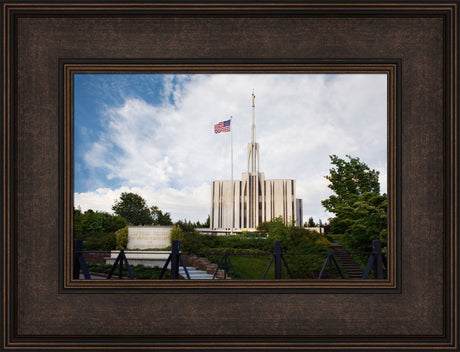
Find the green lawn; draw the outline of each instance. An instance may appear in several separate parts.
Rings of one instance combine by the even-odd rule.
[[[235,269],[237,273],[239,279],[262,279],[264,273],[269,263],[271,256],[267,255],[268,256],[228,256]],[[274,270],[275,269],[271,268],[267,274],[267,279],[274,279]],[[233,278],[236,278],[231,271],[228,275]],[[273,263],[272,267],[274,267]]]
[[[228,275],[233,278],[258,280],[263,279],[263,276],[270,262],[272,255],[246,256],[235,256],[229,255],[229,258],[234,267],[238,277],[233,274],[230,266]],[[294,279],[310,279],[319,273],[327,254],[322,255],[296,256],[287,256],[285,257],[289,267]],[[265,279],[275,279],[275,261],[273,260],[267,273]],[[285,266],[284,262],[282,262],[282,279],[291,279]],[[216,260],[220,261],[221,257]],[[313,272],[309,271],[314,268]]]

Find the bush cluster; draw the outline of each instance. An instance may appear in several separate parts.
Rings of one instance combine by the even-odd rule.
[[[116,249],[118,250],[125,249],[127,245],[128,239],[128,226],[124,226],[126,227],[120,229],[115,232],[116,242]]]
[[[115,249],[117,245],[117,241],[115,232],[127,226],[126,220],[120,216],[116,216],[103,212],[88,210],[83,213],[78,209],[74,209],[74,220],[73,224],[74,228],[74,239],[83,239],[83,250],[109,251]]]
[[[208,258],[211,262],[218,263],[221,259],[223,254],[228,253],[240,278],[261,278],[274,250],[274,242],[279,239],[282,244],[282,250],[294,278],[300,279],[313,278],[319,273],[329,251],[330,243],[324,235],[298,227],[285,225],[282,218],[277,218],[267,223],[263,223],[262,226],[267,235],[265,239],[261,234],[245,234],[230,236],[205,235],[194,232],[187,232],[177,231],[170,238],[180,240],[181,251],[185,253],[191,253]],[[258,269],[257,276],[252,273],[257,265]]]
[[[206,235],[193,232],[184,232],[181,237],[182,239],[180,244],[182,252],[191,253],[199,255],[205,255],[209,253],[214,253],[222,249],[249,249],[258,250],[262,252],[273,252],[273,242],[265,239],[247,238],[243,235],[226,236]]]
[[[83,241],[83,250],[86,251],[92,250],[97,251],[109,251],[115,249],[116,245],[116,237],[114,233],[93,233],[90,235],[80,237]]]

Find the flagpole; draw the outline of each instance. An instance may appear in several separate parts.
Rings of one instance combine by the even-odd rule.
[[[233,131],[232,120],[232,116],[230,117],[231,123],[230,122],[231,140],[231,173],[232,193],[232,208],[231,212],[232,212],[231,231],[231,235],[233,235],[234,221],[234,191],[233,172]]]

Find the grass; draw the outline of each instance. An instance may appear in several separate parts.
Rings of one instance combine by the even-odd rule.
[[[232,271],[230,264],[228,275],[233,278],[255,280],[259,280],[263,279],[264,274],[269,264],[272,257],[271,255],[243,256],[235,256],[229,255],[229,258],[234,267],[238,277],[235,276]],[[294,279],[314,279],[318,274],[327,254],[316,256],[300,256],[304,258],[290,256],[288,255],[285,257],[291,271]],[[265,279],[275,279],[275,261],[273,261],[270,266]],[[303,270],[300,270],[295,266],[304,264],[308,267],[314,267],[317,269],[312,273],[308,273]],[[281,271],[282,275],[282,279],[290,279],[289,273],[283,261]],[[334,267],[335,278],[339,278],[339,276]],[[317,263],[313,265],[308,259],[315,261]],[[219,262],[221,257],[216,261]]]
[[[267,267],[271,257],[268,255],[266,256],[229,256],[229,258],[234,267],[239,279],[262,279],[264,273]],[[274,269],[272,268],[267,275],[266,279],[274,279]],[[231,271],[229,274],[230,277],[235,278],[235,277]],[[271,266],[274,267],[274,265]]]

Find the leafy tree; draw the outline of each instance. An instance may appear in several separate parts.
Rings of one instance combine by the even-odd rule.
[[[154,225],[173,225],[170,215],[171,214],[167,212],[163,213],[157,206],[153,206],[150,208],[151,216]]]
[[[83,250],[108,250],[115,249],[116,243],[115,231],[123,228],[127,225],[127,221],[123,218],[119,216],[100,211],[94,211],[90,209],[82,213],[81,209],[74,209],[74,217],[73,226],[74,238],[78,238],[83,240]]]
[[[357,249],[362,252],[367,252],[371,250],[372,246],[371,240],[376,239],[380,239],[385,247],[387,240],[387,199],[386,195],[381,195],[368,192],[359,196],[358,200],[351,206],[343,210],[343,216],[347,216],[350,220],[350,225],[348,228],[349,235],[345,237],[346,241],[350,248]]]
[[[380,191],[380,187],[378,179],[379,175],[378,171],[372,170],[364,163],[359,160],[359,158],[354,158],[348,155],[346,156],[349,160],[347,161],[338,157],[337,155],[331,155],[330,158],[332,164],[336,166],[336,167],[329,170],[330,174],[324,178],[330,181],[328,187],[337,194],[322,202],[328,211],[333,212],[335,207],[339,204],[351,205],[354,201],[355,197],[366,192],[379,193]]]
[[[199,228],[210,228],[210,216],[209,214],[205,222],[204,223],[200,223],[200,221],[197,221],[196,223],[196,227]]]
[[[80,208],[74,208],[73,213],[73,230],[75,238],[80,238],[82,233],[83,233],[83,213],[82,213]]]
[[[328,186],[335,194],[320,203],[331,213],[335,214],[335,217],[331,219],[330,224],[332,232],[337,233],[346,233],[352,223],[351,219],[345,215],[347,207],[353,207],[354,203],[359,201],[361,195],[367,193],[376,194],[380,194],[380,185],[378,180],[379,172],[371,169],[357,158],[347,155],[348,160],[341,159],[336,155],[330,155],[331,163],[336,167],[330,169],[330,174],[325,178],[331,182]]]
[[[208,215],[208,216],[205,223],[201,226],[204,228],[210,228],[210,215]]]
[[[314,221],[313,217],[310,217],[308,220],[307,227],[315,227],[316,225]]]
[[[385,247],[387,239],[387,194],[380,194],[380,186],[378,180],[379,173],[371,169],[357,158],[353,158],[347,155],[348,161],[339,158],[333,154],[330,161],[337,167],[330,169],[330,175],[325,177],[331,182],[329,186],[336,194],[322,201],[323,206],[330,212],[335,215],[330,221],[331,232],[336,234],[345,233],[344,242],[348,249],[358,256],[362,256],[363,261],[367,260],[368,255],[363,253],[371,250],[373,239],[380,239]]]
[[[112,233],[116,231],[121,228],[125,227],[127,223],[125,219],[119,216],[115,216],[105,212],[99,211],[94,211],[90,209],[82,213],[80,209],[74,209],[74,232],[75,238],[81,238],[90,235],[101,233]]]
[[[195,228],[197,227],[195,223],[193,223],[189,220],[183,219],[185,220],[180,220],[175,223],[175,227],[176,226],[182,229],[183,232],[195,232]]]
[[[138,194],[132,193],[123,192],[120,197],[120,201],[118,199],[112,207],[112,209],[117,215],[121,216],[127,220],[129,224],[136,225],[147,225],[153,222],[151,217],[150,210],[147,206],[146,201],[140,196]]]

